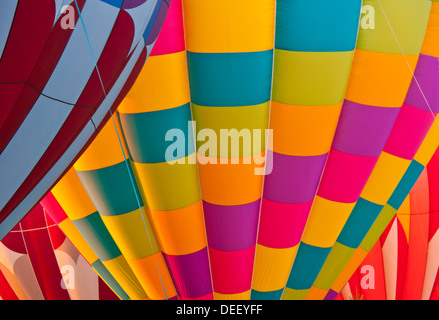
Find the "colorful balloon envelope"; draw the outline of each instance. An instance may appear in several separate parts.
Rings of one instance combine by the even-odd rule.
[[[426,0],[342,0],[331,2],[320,0],[173,0],[154,49],[140,52],[131,76],[120,82],[127,94],[114,94],[112,114],[103,112],[93,141],[87,140],[87,150],[75,154],[74,166],[58,181],[41,203],[98,273],[121,299],[335,299],[380,237],[394,243],[410,230],[407,257],[411,256],[410,241],[418,248],[429,233],[413,222],[423,218],[396,213],[432,157],[439,144],[439,123],[436,118],[439,107],[439,44],[437,34],[439,19],[439,2]],[[148,5],[146,1],[123,1],[121,12]],[[403,261],[407,270],[421,268],[409,258]],[[418,279],[410,278],[407,292],[413,295]],[[427,187],[423,187],[410,196],[425,199]],[[157,3],[152,16],[159,16],[162,9]],[[103,82],[104,89],[110,81],[103,71]],[[395,293],[394,297],[409,297],[408,293]],[[433,261],[429,276],[435,275]],[[104,105],[109,94],[101,98]]]
[[[438,299],[438,283],[437,234],[438,228],[437,203],[438,181],[437,177],[439,165],[439,152],[437,151],[408,196],[377,242],[341,292],[342,299],[386,300],[419,300]]]
[[[119,299],[100,278],[69,240],[45,212],[42,206],[38,205],[4,238],[0,244],[0,267],[2,274],[2,299],[7,300],[97,300]]]
[[[121,0],[115,1],[95,0],[54,1],[11,0],[0,3],[0,93],[1,112],[0,119],[0,223],[0,240],[8,233],[50,189],[59,178],[72,164],[81,151],[96,134],[101,123],[107,119],[110,108],[114,108],[125,95],[151,50],[167,12],[168,2],[161,0],[145,1]]]

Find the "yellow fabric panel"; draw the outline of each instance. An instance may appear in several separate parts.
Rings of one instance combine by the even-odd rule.
[[[337,292],[340,292],[363,261],[369,253],[360,247],[354,252],[354,253],[348,263],[344,268],[337,279],[332,286],[332,289]]]
[[[98,256],[96,254],[81,234],[71,220],[68,218],[58,224],[58,226],[78,250],[81,254],[87,261],[90,265],[91,264],[98,260]]]
[[[82,184],[77,174],[73,168],[71,168],[52,190],[52,193],[63,209],[71,220],[76,220],[81,219],[97,211]]]
[[[286,287],[284,291],[282,296],[282,300],[305,300],[306,296],[307,296],[310,289],[297,290],[289,288]]]
[[[407,239],[407,241],[410,241],[410,215],[399,215],[398,218],[404,231],[405,235]]]
[[[410,218],[411,210],[411,201],[410,194],[404,201],[398,210],[396,214],[398,219],[402,226],[406,237],[408,242],[410,240],[409,235],[410,237],[410,232],[411,216]]]
[[[273,49],[274,45],[275,9],[275,0],[211,0],[207,1],[193,0],[183,0],[183,12],[185,25],[186,43],[187,50],[193,52],[209,53],[232,52],[246,52],[261,51]]]
[[[200,182],[202,186],[202,192],[203,200],[213,204],[224,205],[238,205],[253,202],[261,198],[263,177],[255,174],[255,169],[259,168],[263,168],[264,164],[256,164],[251,157],[236,158],[240,163],[234,164],[229,161],[227,164],[221,164],[219,158],[210,158],[199,155],[199,157],[203,163],[209,159],[218,161],[215,163],[199,164],[199,172]]]
[[[355,58],[353,62],[350,79],[345,98],[350,101],[371,106],[392,107],[400,107],[403,103],[412,78],[411,70],[415,70],[418,58],[418,56],[408,55],[404,56],[395,54],[383,53],[367,51],[357,49],[355,52]]]
[[[385,205],[412,161],[401,158],[385,152],[382,152],[376,165],[363,190],[361,194],[361,197],[376,204]]]
[[[196,121],[194,125],[197,135],[197,151],[205,156],[216,157],[236,157],[249,156],[253,154],[257,154],[266,149],[266,143],[265,134],[270,112],[270,101],[257,105],[233,107],[209,107],[199,106],[193,103],[191,104],[193,116]],[[239,138],[239,146],[237,150],[231,147],[233,143],[226,134],[232,130],[236,130],[238,134],[248,132],[247,138],[252,140],[248,144],[252,147],[245,151],[243,138]],[[212,142],[210,139],[216,138],[216,151],[214,146],[206,150],[206,145]],[[228,142],[228,148],[225,147],[221,148],[222,142]],[[257,145],[258,139],[258,131],[260,134],[260,142],[259,146]],[[208,135],[205,138],[204,134]]]
[[[439,144],[439,127],[435,121],[431,127],[414,158],[418,162],[424,166],[426,166],[432,157],[437,148]],[[436,116],[436,120],[438,122],[439,116]]]
[[[273,101],[272,100],[270,120],[270,129],[273,129],[273,151],[282,154],[300,156],[312,156],[321,155],[329,152],[337,125],[341,109],[342,104],[323,106],[305,106],[289,105]]]
[[[149,57],[144,67],[132,88],[118,108],[118,113],[138,113],[154,111],[173,108],[186,104],[190,101],[188,76],[187,66],[186,51],[169,54],[153,56]]]
[[[242,293],[230,294],[222,294],[214,292],[214,300],[250,300],[251,292],[251,290],[249,290]]]
[[[318,288],[314,286],[312,286],[308,293],[307,297],[306,295],[306,300],[323,300],[328,292],[330,290],[322,289]]]
[[[298,249],[298,245],[291,248],[282,249],[272,248],[257,244],[256,251],[255,263],[252,286],[252,289],[263,292],[274,291],[284,288],[286,284]]]
[[[356,203],[341,203],[328,200],[318,196],[316,196],[308,221],[303,234],[302,241],[310,245],[325,248],[332,247],[336,240],[355,204]]]
[[[105,124],[105,125],[94,140],[83,154],[74,165],[74,168],[79,171],[86,171],[99,169],[111,166],[122,162],[125,160],[124,155],[128,158],[128,153],[125,146],[123,152],[119,141],[118,134],[122,142],[123,138],[121,129],[117,118],[111,119]],[[116,122],[116,129],[114,125]]]
[[[159,252],[151,256],[140,259],[128,259],[129,263],[133,271],[141,282],[143,287],[148,294],[148,297],[154,300],[162,300],[176,296],[176,291],[172,281],[168,270],[161,252]]]
[[[142,208],[143,218],[139,208],[133,211],[125,214],[109,216],[101,215],[102,220],[123,254],[128,259],[137,259],[146,257],[159,251],[158,244],[148,218],[146,210],[145,206]],[[145,223],[147,227],[148,233],[146,232]],[[138,240],[142,238],[142,242]]]
[[[437,57],[439,57],[439,37],[437,36],[439,33],[439,2],[432,2],[429,20],[425,36],[423,45],[421,50],[421,54]]]
[[[175,255],[185,255],[196,252],[206,247],[207,243],[202,204],[203,202],[199,201],[194,204],[184,208],[175,210],[165,211],[152,210],[150,214],[161,248],[166,254]]]
[[[102,262],[107,269],[112,275],[118,283],[127,294],[132,300],[142,300],[148,297],[147,296],[135,275],[125,259],[121,254],[119,257],[109,260]]]
[[[409,215],[411,211],[410,208],[410,196],[411,195],[407,196],[400,207],[397,212],[397,215]]]
[[[139,186],[144,197],[148,201],[148,205],[151,210],[173,210],[189,206],[200,200],[200,195],[195,153],[191,155],[181,159],[185,164],[176,163],[170,164],[166,162],[160,163],[139,163],[133,162],[133,166]]]

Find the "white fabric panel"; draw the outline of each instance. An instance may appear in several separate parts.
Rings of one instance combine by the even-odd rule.
[[[72,107],[62,103],[43,96],[40,96],[36,103],[27,116],[0,156],[0,191],[0,210],[4,207],[30,173],[41,158],[52,141],[56,136],[72,109]]]
[[[398,232],[397,223],[396,219],[395,219],[388,234],[384,243],[382,246],[385,280],[387,300],[395,300],[396,298],[397,275],[398,267]]]
[[[10,0],[6,1],[0,1],[0,60],[2,55],[8,39],[10,28],[11,28],[15,13],[18,2],[18,0]]]
[[[77,101],[95,69],[95,66],[106,44],[120,10],[99,1],[87,1],[82,11],[81,15],[84,22],[87,34],[84,31],[83,25],[81,20],[79,20],[59,61],[43,91],[45,95],[73,104]],[[91,47],[90,51],[89,40]]]
[[[80,134],[54,166],[50,170],[39,183],[15,209],[11,213],[0,225],[0,240],[24,217],[35,204],[48,190],[69,165],[91,136],[95,130],[91,121],[89,121]],[[98,110],[92,118],[95,124],[99,125],[118,95],[121,89],[126,82],[134,66],[144,47],[141,42],[132,55],[130,60],[126,65],[120,76]]]

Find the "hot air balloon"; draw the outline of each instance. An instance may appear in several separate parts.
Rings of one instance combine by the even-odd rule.
[[[96,270],[103,273],[107,270],[115,280],[122,290],[119,289],[117,294],[124,300],[133,299],[139,300],[144,299],[148,299],[148,297],[122,253],[119,247],[115,242],[107,228],[101,216],[88,196],[86,191],[82,185],[75,170],[72,167],[61,180],[51,191],[51,193],[70,221],[95,254],[97,258],[93,264]]]
[[[324,299],[334,299],[357,269],[368,254],[374,247],[382,234],[386,229],[412,188],[429,162],[438,146],[439,130],[439,126],[433,125],[430,130],[420,148],[411,163],[411,170],[407,170],[389,200],[379,214],[372,226],[366,234],[358,247],[351,254],[346,257],[347,262],[343,261],[337,268],[336,274],[331,276],[331,288]]]
[[[361,1],[339,1],[335,4],[321,1],[317,4],[306,1],[277,1],[276,35],[270,127],[273,131],[273,144],[269,151],[273,169],[265,178],[253,283],[252,299],[279,299],[286,284],[326,161],[337,125],[351,68],[360,17]]]
[[[438,55],[435,32],[438,25],[437,14],[438,4],[433,2],[429,20],[417,65],[413,70],[412,79],[400,111],[375,167],[338,238],[313,286],[321,299],[325,294],[329,298],[336,295],[331,287],[341,273],[347,274],[342,270],[351,258],[357,262],[362,262],[365,247],[367,252],[375,243],[403,201],[437,148],[438,127],[436,117],[439,108],[437,91],[433,85],[439,83]],[[337,290],[340,285],[341,280],[336,284]]]
[[[110,122],[104,127],[101,133],[75,165],[71,176],[83,187],[84,197],[89,195],[101,217],[100,221],[114,241],[120,248],[134,274],[151,299],[170,299],[176,295],[173,280],[181,298],[204,298],[212,292],[204,229],[204,224],[199,197],[196,166],[172,167],[164,160],[157,160],[161,155],[161,134],[180,121],[187,129],[187,114],[189,101],[187,79],[181,78],[186,67],[183,37],[181,3],[174,2],[164,25],[162,41],[158,41],[157,49],[152,53],[151,62],[145,66],[140,75],[139,81],[121,105],[114,123]],[[55,188],[53,194],[81,232],[84,228],[78,225],[75,210],[67,205],[69,192],[62,192],[64,178]],[[148,190],[148,184],[143,183],[138,190],[136,181],[146,177],[162,184],[162,193]],[[178,183],[182,184],[187,191],[186,195],[195,195],[195,203],[190,202],[193,198],[180,196],[171,189],[178,187]],[[191,281],[188,274],[193,264],[197,264],[199,280]],[[149,137],[151,142],[148,146],[156,146],[157,150],[145,148],[143,137]],[[154,229],[160,232],[161,237],[157,239],[151,227],[150,218],[154,221]],[[168,66],[168,74],[150,72]],[[168,98],[163,94],[168,90],[175,90],[177,94]],[[181,231],[183,222],[187,224],[185,231]],[[159,250],[158,241],[163,246],[163,253]],[[177,45],[169,40],[177,39]],[[125,139],[130,149],[124,146]],[[92,246],[100,245],[95,240]],[[123,129],[124,136],[118,136]],[[147,175],[155,174],[157,178],[151,177]],[[144,201],[146,194],[149,202]],[[174,123],[167,117],[174,118]]]
[[[419,0],[352,0],[328,1],[246,0],[237,2],[232,0],[173,0],[157,42],[146,63],[136,63],[136,75],[126,82],[127,93],[115,99],[109,121],[102,121],[94,138],[75,159],[73,167],[60,179],[41,203],[95,269],[121,299],[334,299],[381,235],[439,145],[439,128],[436,124],[437,104],[437,1]]]
[[[103,261],[99,258],[98,253],[100,253],[98,246],[96,252],[86,239],[88,229],[85,227],[79,228],[85,231],[85,238],[80,232],[75,224],[67,215],[60,204],[51,191],[40,203],[46,212],[73,244],[80,252],[85,259],[94,270],[120,299],[124,300],[129,299],[129,297],[120,284],[112,274]]]
[[[243,293],[249,297],[257,227],[258,207],[258,184],[261,191],[262,175],[253,177],[254,164],[242,171],[251,181],[243,181],[250,186],[252,181],[259,181],[250,194],[241,199],[237,188],[227,196],[224,208],[202,201],[195,158],[195,145],[191,138],[197,131],[209,126],[209,112],[216,113],[227,121],[231,119],[227,112],[238,115],[243,119],[257,111],[251,121],[253,126],[264,128],[268,125],[268,106],[271,78],[271,35],[273,30],[273,4],[261,0],[255,12],[262,15],[266,22],[259,30],[271,25],[271,30],[264,31],[268,37],[261,44],[255,39],[248,44],[251,49],[260,45],[263,50],[243,55],[231,52],[218,53],[206,55],[216,59],[208,63],[215,66],[217,57],[221,60],[229,56],[235,59],[238,66],[247,56],[263,63],[264,73],[258,76],[255,83],[265,90],[263,95],[255,96],[252,100],[263,99],[260,103],[240,105],[246,94],[237,97],[240,102],[236,105],[221,105],[200,109],[204,104],[199,101],[201,125],[196,129],[187,126],[191,116],[189,92],[192,82],[188,80],[181,7],[181,3],[175,0],[175,9],[171,10],[157,46],[135,85],[118,109],[114,122],[108,122],[96,139],[74,165],[74,172],[69,172],[51,192],[69,217],[93,248],[99,245],[99,230],[93,226],[95,235],[92,241],[80,220],[87,219],[91,228],[93,211],[99,212],[99,223],[104,225],[148,296],[153,299],[173,297],[173,286],[167,286],[169,279],[169,271],[180,299],[209,299],[213,297],[209,258],[216,254],[221,258],[215,265],[218,270],[227,272],[214,281],[219,287],[228,285],[227,277],[235,276],[239,287],[247,289],[236,292],[218,289],[214,295],[236,297]],[[170,129],[181,129],[188,142],[182,156],[166,158],[165,134]],[[253,219],[248,232],[235,244],[233,239],[221,244],[222,233],[227,231],[229,222],[220,218],[224,209],[237,229],[246,224],[247,216]],[[214,208],[206,223],[212,227],[205,229],[203,210],[206,206]],[[234,266],[233,256],[244,258],[245,268]],[[214,15],[214,6],[209,6],[197,12],[200,20],[204,11]],[[83,206],[87,202],[79,194],[85,195],[85,190],[93,204],[89,210]],[[233,178],[233,171],[240,174],[242,167],[237,170],[232,165],[227,168],[229,179]],[[233,215],[245,207],[250,207],[245,215],[237,219]],[[161,281],[152,286],[142,281],[142,277]],[[224,245],[237,247],[251,246],[229,252]],[[235,208],[227,205],[233,197],[239,206]],[[158,291],[162,285],[162,296],[151,295],[154,290]],[[209,169],[217,176],[222,166]],[[232,2],[222,5],[225,12],[231,8]],[[251,204],[239,204],[248,197],[252,198]],[[251,61],[245,68],[256,73]],[[211,241],[211,246],[207,249],[206,232]],[[246,36],[248,29],[244,29],[238,40]],[[186,163],[176,165],[169,162],[182,160]],[[222,225],[218,230],[215,225],[219,217]],[[193,2],[190,6],[195,10],[199,3]],[[224,270],[222,262],[228,262],[229,266]],[[200,179],[207,181],[207,177],[200,173]],[[227,76],[222,68],[215,70]],[[204,59],[194,59],[196,65]],[[243,74],[249,81],[253,76]],[[248,83],[247,91],[251,89],[252,83]],[[206,75],[215,79],[216,74]],[[100,259],[105,262],[104,256],[100,255]],[[251,12],[246,15],[251,20]],[[236,121],[229,126],[240,123]],[[157,251],[159,243],[161,251]]]
[[[419,178],[409,195],[405,200],[388,226],[372,249],[368,254],[342,291],[342,298],[347,299],[361,298],[367,300],[425,300],[438,298],[438,282],[437,277],[438,271],[437,246],[436,242],[438,228],[437,221],[437,179],[439,159],[439,153],[437,150],[434,156]]]
[[[42,206],[38,205],[4,238],[0,244],[0,266],[4,279],[14,294],[21,300],[91,300],[118,299],[116,295],[103,283],[87,262],[51,219],[44,211]],[[5,300],[11,300],[11,294],[3,296]]]
[[[266,135],[268,124],[273,58],[275,1],[218,1],[202,2],[189,0],[183,2],[189,79],[193,119],[196,124],[195,134],[197,139],[198,165],[212,276],[212,281],[215,299],[250,299],[250,294],[262,191],[264,160],[266,149]],[[236,141],[241,139],[245,142],[236,148]],[[224,15],[230,18],[224,20]]]
[[[130,156],[137,183],[147,206],[148,218],[151,222],[165,261],[175,286],[179,299],[212,299],[212,287],[204,219],[195,158],[195,146],[193,140],[193,129],[190,124],[191,114],[183,24],[182,1],[174,1],[169,8],[169,12],[156,44],[145,67],[140,74],[136,83],[118,109],[117,114]],[[166,140],[170,138],[166,133],[171,131],[182,133],[184,143],[183,152],[168,157]],[[173,164],[180,161],[185,163]]]
[[[126,93],[151,50],[167,12],[168,2],[162,0],[144,1],[129,0],[113,1],[106,0],[92,1],[83,0],[65,1],[46,0],[42,1],[22,0],[0,2],[0,92],[2,111],[0,117],[0,223],[0,240],[8,233],[50,189],[95,135],[101,123],[108,119],[110,108],[115,108]]]

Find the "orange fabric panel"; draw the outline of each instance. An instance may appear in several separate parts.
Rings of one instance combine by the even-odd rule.
[[[345,98],[346,99],[353,102],[372,106],[391,107],[401,107],[412,79],[412,73],[415,69],[418,60],[418,56],[408,55],[405,56],[401,55],[366,51],[357,49],[355,52],[355,58],[352,67],[350,79]]]
[[[306,300],[323,300],[328,292],[329,291],[325,289],[321,289],[314,286],[312,286],[306,297]]]
[[[340,275],[334,283],[332,287],[333,290],[340,293],[344,286],[349,280],[352,274],[356,271],[358,267],[368,254],[369,253],[360,247],[355,251],[355,252],[351,259],[350,259],[348,263],[340,274]]]
[[[184,208],[166,211],[151,210],[151,215],[161,249],[167,254],[174,255],[186,255],[200,250],[207,246],[205,231],[204,220],[203,215],[202,202],[199,201],[194,204]],[[194,230],[203,230],[203,232],[194,232]],[[180,239],[177,241],[174,239]]]
[[[430,55],[430,56],[439,57],[439,35],[438,37],[439,31],[439,2],[433,2],[432,5],[428,25],[425,36],[425,40],[421,50],[421,54]]]
[[[329,152],[337,125],[341,109],[342,104],[323,106],[304,106],[290,105],[272,101],[270,120],[270,126],[273,130],[273,151],[281,154],[301,156],[310,156],[321,155]]]
[[[210,158],[198,155],[200,161],[204,161],[216,159],[217,163],[207,163],[199,165],[199,170],[200,182],[203,186],[202,191],[203,200],[213,204],[224,205],[238,205],[253,202],[260,199],[262,190],[262,182],[261,176],[255,174],[255,169],[260,169],[264,167],[264,164],[257,164],[253,156],[228,159],[226,157],[227,164],[221,164],[219,158]],[[236,164],[230,162],[234,159],[240,162]],[[264,152],[258,156],[264,157],[266,152]]]
[[[168,270],[161,252],[141,259],[133,259],[128,262],[131,268],[137,276],[143,278],[149,287],[150,288],[144,289],[149,292],[149,297],[153,300],[162,300],[176,296],[176,292]],[[156,290],[156,288],[164,288],[167,294],[162,290]]]

